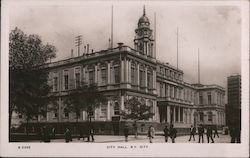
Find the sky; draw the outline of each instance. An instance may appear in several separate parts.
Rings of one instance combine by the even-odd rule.
[[[227,81],[227,77],[231,75],[240,74],[241,68],[241,9],[237,6],[228,6],[174,5],[165,5],[162,1],[163,5],[146,5],[146,15],[149,19],[151,29],[154,29],[154,13],[156,13],[156,43],[157,49],[156,56],[158,60],[169,63],[171,65],[176,66],[177,60],[177,37],[176,33],[178,27],[179,33],[179,40],[178,44],[179,54],[179,69],[183,70],[184,74],[184,81],[191,83],[197,83],[198,79],[198,47],[200,54],[200,81],[204,84],[217,84],[226,88]],[[10,30],[13,30],[16,26],[28,34],[37,34],[41,36],[43,42],[54,45],[57,49],[57,57],[54,61],[65,59],[71,56],[70,50],[74,49],[74,56],[77,56],[77,47],[75,47],[75,37],[79,35],[83,35],[83,45],[90,43],[90,48],[96,51],[108,49],[108,42],[111,32],[111,3],[107,3],[101,5],[95,4],[83,4],[81,5],[73,5],[69,6],[61,5],[57,5],[35,6],[31,5],[13,6],[9,13],[9,18]],[[135,4],[131,3],[124,5],[114,4],[114,30],[114,47],[119,41],[133,48],[133,41],[138,21],[143,13],[143,3]]]

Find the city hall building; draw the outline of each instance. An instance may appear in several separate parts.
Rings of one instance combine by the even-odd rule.
[[[149,125],[153,125],[157,130],[162,130],[166,124],[172,124],[180,131],[190,128],[191,124],[195,126],[199,124],[221,126],[225,125],[225,105],[224,101],[225,93],[225,89],[217,85],[189,84],[183,80],[184,72],[167,63],[162,62],[156,59],[155,44],[153,31],[150,27],[150,22],[147,17],[144,9],[143,14],[139,19],[138,26],[135,30],[134,48],[129,47],[120,42],[117,47],[96,52],[86,53],[80,56],[71,58],[57,62],[49,63],[45,66],[49,73],[49,84],[53,87],[52,92],[59,96],[58,101],[59,107],[54,110],[48,112],[46,116],[38,116],[38,119],[32,122],[47,123],[65,123],[76,122],[76,118],[75,113],[69,113],[63,103],[62,99],[67,93],[67,91],[75,88],[82,82],[91,84],[94,83],[98,85],[98,89],[107,97],[107,103],[101,105],[95,109],[93,121],[95,125],[95,133],[104,133],[108,131],[118,134],[122,129],[125,120],[120,117],[120,111],[125,109],[125,102],[132,97],[137,97],[148,106],[150,106],[154,116],[148,120],[138,121],[139,128],[139,132],[145,132]],[[87,113],[81,110],[79,123],[83,123],[87,122]],[[131,127],[133,121],[126,120],[126,124],[131,122]]]

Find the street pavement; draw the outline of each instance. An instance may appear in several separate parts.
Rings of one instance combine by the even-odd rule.
[[[94,138],[95,139],[94,143],[125,143],[125,139],[124,136],[120,136],[102,135],[95,135]],[[136,139],[133,135],[129,135],[128,139],[128,143],[149,143],[149,140],[147,136],[145,135],[139,135]],[[189,140],[189,136],[185,135],[187,136],[179,136],[175,139],[175,143],[198,143],[198,135],[195,136],[195,141],[193,141],[193,138],[191,141],[187,141]],[[214,139],[214,143],[230,143],[230,139],[231,139],[229,135],[224,135],[220,134],[218,139],[217,135]],[[155,136],[153,140],[153,143],[165,143],[165,139],[164,136]],[[73,138],[72,142],[69,143],[93,143],[91,142],[87,142],[87,137],[83,142],[83,139],[79,140],[77,138]],[[63,139],[55,139],[50,141],[52,142],[50,143],[61,143],[66,141]],[[204,133],[204,143],[207,143],[207,137]],[[171,139],[169,137],[168,142],[169,143],[171,143]],[[37,141],[31,141],[34,142],[39,142]]]

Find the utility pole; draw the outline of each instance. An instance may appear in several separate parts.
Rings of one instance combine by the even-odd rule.
[[[111,37],[110,41],[111,49],[113,48],[113,6],[112,4],[111,13]]]
[[[179,58],[178,60],[179,56],[179,54],[178,50],[179,52],[178,48],[179,49],[178,47],[179,43],[178,45],[179,41],[178,42],[179,38],[178,40],[179,36],[178,38],[179,34],[178,31],[179,33],[178,28],[177,26],[177,70],[179,65],[178,63],[179,61],[178,62]]]
[[[78,46],[78,56],[80,56],[80,47],[82,43],[82,35],[77,36],[75,38],[75,42],[77,48]]]
[[[154,46],[154,54],[153,52],[154,56],[152,57],[156,58],[156,12],[154,12],[154,39],[155,37]]]
[[[198,50],[198,84],[200,84],[200,56],[199,47]]]

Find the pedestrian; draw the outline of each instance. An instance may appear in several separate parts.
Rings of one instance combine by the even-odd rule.
[[[218,139],[219,137],[217,129],[217,126],[215,126],[214,129],[214,139],[217,134]]]
[[[129,130],[127,125],[125,125],[124,130],[125,142],[128,142],[128,136]]]
[[[68,127],[67,129],[66,127],[66,130],[64,134],[65,136],[65,142],[68,143],[70,141],[72,141],[72,137],[71,132]]]
[[[148,135],[150,143],[152,143],[152,139],[153,139],[155,135],[155,131],[153,126],[149,126],[148,133]]]
[[[169,130],[169,134],[173,144],[174,142],[175,144],[175,139],[177,136],[177,131],[174,127],[172,123]]]
[[[190,132],[190,136],[189,140],[190,142],[193,136],[193,141],[195,141],[195,137],[196,129],[192,126],[194,125],[191,125]]]
[[[164,129],[165,142],[168,142],[169,130],[167,126],[167,124]]]
[[[45,125],[43,128],[43,138],[44,142],[49,143],[50,141],[50,133],[47,127]]]
[[[81,127],[80,126],[78,127],[79,131],[79,135],[78,139],[79,141],[82,137],[84,142],[84,140],[83,131]]]
[[[134,126],[134,130],[135,138],[137,138],[138,134],[138,126],[136,121],[134,121],[133,128]]]
[[[54,126],[51,131],[51,139],[55,139],[55,135],[56,131]]]
[[[93,143],[94,141],[94,130],[92,126],[90,126],[88,132],[88,143],[90,140],[90,136],[92,140]]]
[[[235,143],[236,141],[236,131],[234,127],[232,126],[230,129],[231,143]]]
[[[204,143],[204,137],[203,139],[204,129],[202,124],[200,124],[198,128],[199,142],[200,144],[200,139],[202,139],[202,143]]]
[[[213,144],[214,142],[212,135],[212,129],[209,125],[207,128],[206,136],[207,134],[207,140],[209,144],[210,140],[210,138]]]

